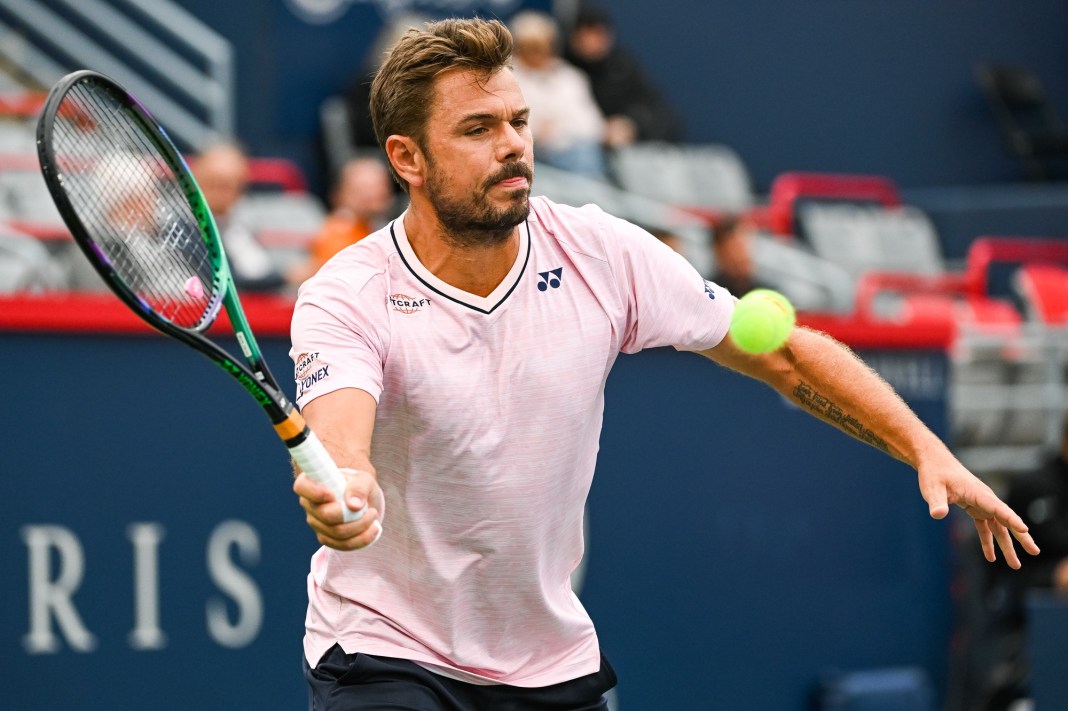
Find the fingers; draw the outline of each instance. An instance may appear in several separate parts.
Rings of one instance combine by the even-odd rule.
[[[988,490],[975,497],[974,507],[981,511],[985,515],[994,519],[1003,526],[1017,532],[1024,533],[1028,532],[1028,527],[1020,516],[994,494],[992,490]]]
[[[1021,517],[990,490],[977,497],[974,507],[965,509],[974,517],[988,518],[989,527],[994,531],[1000,548],[1005,552],[1006,561],[1014,568],[1020,568],[1020,562],[1015,550],[1013,539],[1019,542],[1024,551],[1031,555],[1036,555],[1041,551],[1031,536],[1028,527]]]
[[[357,521],[333,526],[327,526],[310,514],[306,518],[308,525],[315,531],[317,539],[321,544],[337,550],[346,551],[354,551],[368,546],[378,540],[383,530],[378,511],[372,508],[367,510],[363,517]]]
[[[340,523],[343,519],[342,507],[336,503],[336,496],[331,488],[301,473],[294,481],[293,490],[300,497],[303,507],[309,511],[315,508],[317,517],[328,523]],[[364,508],[377,486],[372,476],[366,472],[343,469],[346,478],[345,505],[351,511],[359,511]]]
[[[1019,532],[1013,529],[1011,532],[1012,536],[1019,542],[1024,551],[1033,556],[1040,554],[1040,549],[1029,533],[1025,532]]]
[[[979,535],[985,558],[989,562],[994,562],[996,558],[996,552],[994,546],[994,540],[1001,550],[1007,564],[1014,569],[1019,569],[1022,565],[1014,545],[1014,534],[1000,522],[994,519],[983,519],[975,518],[974,522]],[[1027,533],[1017,535],[1023,535],[1034,545]]]
[[[989,525],[993,529],[998,545],[1001,549],[1007,563],[1012,569],[1018,569],[1022,566],[1020,560],[1015,550],[1013,538],[1008,529],[1000,523],[995,521]]]
[[[1030,534],[1028,527],[1021,517],[1006,504],[1000,502],[994,517],[998,524],[1006,529],[1005,539],[1011,543],[1012,538],[1019,542],[1024,551],[1031,555],[1038,555],[1040,550]]]
[[[384,501],[380,490],[372,475],[366,472],[342,469],[347,479],[345,504],[352,511],[363,510],[362,515],[355,520],[345,521],[345,511],[330,488],[311,479],[303,473],[294,480],[293,489],[298,496],[300,506],[304,509],[308,526],[314,531],[319,542],[334,549],[347,551],[360,549],[374,543],[382,533],[382,513],[384,509]],[[371,508],[367,506],[369,500],[375,502]]]
[[[996,558],[993,535],[988,520],[984,519],[974,518],[973,521],[980,539],[981,546],[985,559],[989,562],[995,562]]]
[[[988,562],[994,562],[996,558],[995,542],[1001,550],[1007,564],[1014,569],[1022,568],[1022,564],[1015,548],[1015,542],[1019,542],[1024,551],[1031,555],[1037,555],[1040,550],[1029,533],[1025,524],[1007,505],[1002,503],[997,508],[997,516],[979,506],[960,505],[971,516],[978,532],[984,555]]]

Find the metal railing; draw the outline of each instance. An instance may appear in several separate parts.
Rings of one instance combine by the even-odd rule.
[[[184,149],[196,150],[218,137],[234,133],[234,58],[230,42],[170,0],[0,0],[0,54],[43,86],[50,86],[66,72],[82,68],[94,69],[117,80],[144,103]]]

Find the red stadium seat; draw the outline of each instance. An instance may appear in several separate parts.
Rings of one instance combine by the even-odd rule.
[[[881,176],[873,175],[820,173],[811,172],[785,172],[774,178],[771,186],[765,216],[766,226],[772,233],[783,236],[796,235],[796,210],[799,202],[806,199],[821,199],[841,201],[876,203],[888,207],[901,206],[899,190],[891,179]]]
[[[308,191],[307,182],[303,173],[299,166],[292,161],[282,158],[253,157],[249,159],[250,175],[250,186],[251,190],[270,189],[279,189],[284,192],[297,193]]]
[[[1023,294],[1037,321],[1048,324],[1068,324],[1068,271],[1063,267],[1046,264],[1028,264],[1023,266],[1018,274],[1018,287]]]

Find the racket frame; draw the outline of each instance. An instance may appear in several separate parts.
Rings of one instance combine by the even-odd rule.
[[[352,512],[344,504],[344,479],[321,443],[283,392],[267,366],[241,304],[215,220],[187,163],[163,129],[142,104],[113,79],[92,70],[78,70],[60,79],[51,90],[42,109],[36,133],[38,155],[42,174],[55,204],[76,243],[111,290],[135,313],[154,329],[197,350],[238,381],[262,408],[297,463],[313,478],[327,484],[341,501],[346,520],[357,520],[365,510]],[[64,187],[64,176],[58,167],[52,138],[60,106],[76,84],[93,82],[111,94],[136,122],[143,134],[159,152],[177,180],[198,224],[198,230],[212,265],[212,299],[198,323],[191,328],[185,328],[157,313],[127,285],[100,252]],[[212,326],[221,308],[225,308],[245,363],[241,363],[204,334]]]

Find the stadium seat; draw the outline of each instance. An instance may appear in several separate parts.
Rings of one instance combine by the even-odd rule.
[[[298,165],[284,158],[251,157],[249,161],[250,172],[248,189],[245,195],[234,208],[234,219],[252,230],[257,237],[275,256],[288,264],[306,247],[310,239],[321,227],[328,213],[321,200],[308,190],[306,178]]]
[[[234,209],[234,219],[247,226],[255,232],[262,230],[283,230],[301,232],[316,231],[321,227],[327,212],[319,199],[310,193],[278,192],[270,192],[260,193],[252,192],[243,198]]]
[[[840,265],[855,278],[870,270],[936,275],[944,271],[937,233],[929,218],[919,209],[909,206],[886,207],[882,205],[811,202],[800,206],[798,213],[799,230],[817,254]]]
[[[697,144],[679,145],[655,142],[647,142],[622,146],[614,150],[610,156],[610,169],[616,181],[624,190],[669,204],[690,209],[713,221],[722,213],[737,213],[750,209],[755,202],[748,172],[740,156],[730,147],[718,144]]]
[[[847,271],[838,265],[814,254],[804,245],[779,239],[764,231],[758,231],[753,237],[751,252],[755,270],[762,283],[783,293],[799,311],[815,311],[841,313],[848,312],[853,308],[855,283]]]
[[[308,189],[307,181],[301,169],[296,163],[284,158],[260,157],[249,157],[249,189],[253,192],[262,192],[276,190],[289,193],[306,193]]]
[[[535,168],[535,178],[532,191],[534,195],[544,195],[559,203],[576,206],[594,203],[607,212],[648,228],[659,228],[673,232],[683,240],[687,257],[697,270],[704,274],[709,272],[708,228],[703,218],[681,209],[674,203],[657,199],[640,193],[633,193],[610,183],[538,163]]]
[[[930,219],[918,208],[902,204],[897,186],[885,176],[792,172],[779,175],[772,183],[765,220],[771,231],[808,245],[816,255],[839,266],[855,281],[854,311],[863,318],[910,324],[942,322],[955,328],[959,323],[989,324],[994,327],[1019,323],[1019,313],[1008,303],[977,289],[961,274],[946,270],[937,233]]]
[[[31,153],[35,150],[36,140],[36,125],[35,120],[31,119],[11,117],[0,114],[0,154],[21,153]]]
[[[1036,322],[1061,325],[1068,324],[1068,270],[1063,267],[1044,263],[1032,263],[1023,265],[1016,274],[1016,287],[1022,296],[1028,316]]]
[[[56,208],[41,174],[36,153],[0,153],[0,219],[23,223],[43,229],[57,228],[63,224]],[[36,231],[32,226],[31,231]]]
[[[1064,327],[1068,307],[1068,240],[1057,238],[1014,238],[980,237],[970,247],[961,287],[967,294],[982,294],[990,291],[991,273],[997,265],[1016,267],[1014,283],[1022,299],[1027,320],[1009,328],[976,328],[976,322],[963,323],[950,354],[950,375],[949,404],[951,440],[963,462],[977,472],[993,477],[1034,468],[1061,442],[1064,403],[1068,401],[1068,331]]]
[[[831,201],[881,205],[888,208],[902,205],[897,185],[887,177],[875,175],[805,172],[785,172],[776,176],[770,187],[764,220],[770,232],[785,237],[793,237],[797,232],[796,216],[798,205],[808,201]]]
[[[5,225],[0,225],[0,294],[10,294],[22,292],[39,292],[59,290],[65,288],[65,276],[60,266],[55,263],[46,247],[35,238],[21,234]]]

